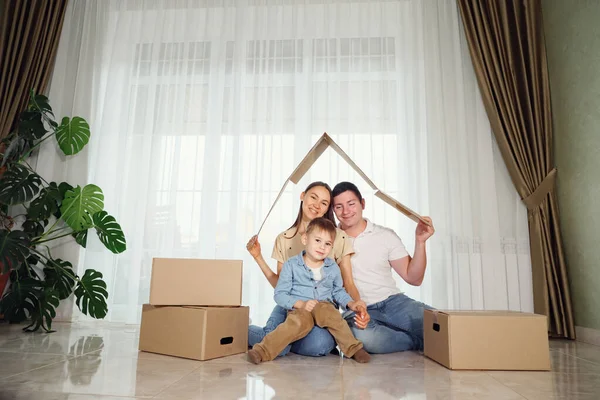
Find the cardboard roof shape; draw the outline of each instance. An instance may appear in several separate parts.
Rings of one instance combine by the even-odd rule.
[[[412,220],[418,223],[420,221],[430,226],[430,223],[417,213],[382,191],[376,186],[373,182],[326,132],[323,134],[298,165],[284,184],[262,223],[257,234],[260,233],[265,223],[289,182],[298,183],[324,152],[329,147],[333,148],[367,183],[372,189],[376,191],[375,195],[382,200],[393,207]]]

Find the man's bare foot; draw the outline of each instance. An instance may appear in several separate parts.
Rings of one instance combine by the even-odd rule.
[[[248,353],[248,360],[253,363],[255,364],[259,364],[262,362],[262,358],[260,354],[255,350],[249,350]]]
[[[367,363],[369,362],[371,357],[370,356],[364,349],[361,349],[357,351],[352,357],[354,360],[360,363]]]

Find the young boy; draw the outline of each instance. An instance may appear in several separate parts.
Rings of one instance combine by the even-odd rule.
[[[324,218],[316,218],[310,222],[301,239],[306,248],[302,253],[287,260],[283,266],[275,290],[274,298],[278,305],[289,310],[286,320],[248,352],[249,360],[255,364],[272,360],[289,344],[306,336],[315,325],[327,329],[333,336],[344,354],[364,364],[370,360],[370,356],[363,348],[363,344],[354,337],[348,325],[343,319],[337,308],[337,304],[357,312],[366,313],[366,304],[362,301],[354,301],[344,289],[339,267],[332,259],[327,258],[332,248],[336,233],[335,224]]]

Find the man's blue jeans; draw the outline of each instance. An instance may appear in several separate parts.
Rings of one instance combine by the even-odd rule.
[[[367,309],[371,319],[366,329],[357,329],[354,324],[354,312],[344,315],[355,337],[363,343],[365,351],[375,354],[388,353],[412,350],[423,350],[423,315],[425,309],[433,308],[410,298],[402,294],[393,295],[382,301],[368,306]]]
[[[333,337],[326,329],[315,326],[307,336],[287,346],[278,356],[285,356],[290,350],[294,353],[306,356],[324,356],[328,354],[335,348],[336,344]],[[280,324],[284,322],[287,316],[287,310],[276,304],[264,328],[253,325],[249,325],[248,342],[250,347],[262,341],[265,336],[277,328]]]

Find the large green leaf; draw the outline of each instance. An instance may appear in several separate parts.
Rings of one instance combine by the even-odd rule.
[[[61,205],[60,210],[63,218],[69,227],[75,231],[79,231],[91,228],[94,225],[92,217],[95,213],[103,210],[104,206],[104,196],[101,189],[97,185],[88,184],[82,189],[78,186],[71,190],[66,192],[65,197]]]
[[[50,260],[46,263],[46,267],[44,268],[45,280],[47,286],[53,288],[57,293],[60,300],[66,299],[72,294],[75,283],[76,276],[71,263],[60,259]]]
[[[38,197],[37,197],[32,201],[28,210],[28,216],[30,219],[38,221],[47,219],[52,215],[58,211],[59,203],[62,199],[62,197],[58,187],[55,182],[51,182],[49,186],[42,189]]]
[[[48,332],[52,332],[51,327],[53,319],[56,317],[56,308],[59,306],[60,300],[56,291],[50,287],[44,287],[37,292],[37,296],[33,297],[33,307],[30,315],[31,319],[31,323],[23,329],[27,331],[36,331],[41,327]]]
[[[75,290],[76,304],[83,313],[97,319],[101,319],[106,316],[108,309],[106,301],[108,297],[108,293],[106,289],[106,284],[102,279],[102,275],[100,272],[90,269],[85,271],[84,275],[78,283]]]
[[[68,191],[73,189],[73,186],[72,186],[66,182],[61,182],[58,186],[58,187],[60,194],[60,200],[58,203],[59,207],[56,212],[55,211],[53,215],[57,218],[61,218],[62,214],[60,210],[60,207]],[[55,182],[51,182],[51,184],[49,185],[51,185]]]
[[[68,191],[73,189],[73,186],[66,182],[61,182],[58,186],[61,197],[61,199],[64,199]],[[51,182],[51,186],[53,182]]]
[[[0,202],[11,205],[21,204],[31,200],[39,193],[42,182],[41,177],[37,174],[18,164],[12,164],[4,174],[0,180]]]
[[[42,138],[47,132],[47,131],[43,123],[42,116],[41,112],[37,111],[26,111],[21,114],[18,129],[19,135],[27,139],[33,139],[38,140]]]
[[[40,289],[41,282],[28,276],[19,278],[16,270],[11,273],[11,284],[8,292],[0,299],[0,313],[4,314],[5,319],[10,322],[17,323],[21,322],[28,318],[33,312],[35,299]]]
[[[44,233],[45,227],[43,223],[41,222],[30,220],[26,220],[23,224],[22,228],[24,232],[28,234],[28,236],[32,239],[34,239],[40,236]]]
[[[93,215],[93,222],[100,240],[109,250],[116,254],[121,253],[126,250],[126,240],[120,225],[116,222],[115,218],[110,215],[104,210]]]
[[[59,146],[65,155],[72,155],[76,154],[83,149],[88,142],[90,137],[90,129],[88,124],[82,117],[75,117],[69,121],[69,117],[64,117],[60,125],[56,131],[56,137]]]
[[[26,259],[27,259],[30,253],[30,240],[28,236],[24,231],[16,230],[12,231],[0,230],[0,261],[3,265],[5,270],[15,269]]]
[[[87,244],[87,239],[89,230],[83,230],[85,231],[81,231],[73,233],[72,236],[74,237],[76,242],[84,248],[86,248]]]
[[[30,100],[30,108],[34,108],[46,114],[50,114],[50,115],[54,116],[51,106],[49,105],[49,101],[47,97],[43,95],[36,95],[35,93],[31,93]]]

